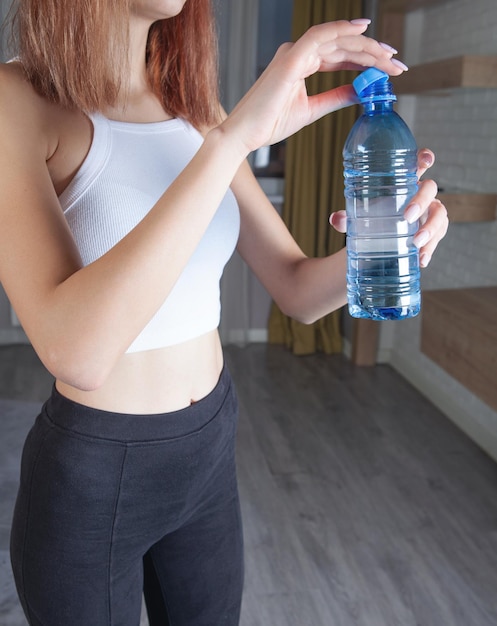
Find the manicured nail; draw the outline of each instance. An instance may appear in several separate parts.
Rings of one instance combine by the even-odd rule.
[[[421,230],[414,237],[413,242],[414,244],[418,249],[424,246],[428,241],[430,237],[429,233],[427,231]]]
[[[431,167],[433,164],[433,156],[429,154],[425,154],[421,160],[421,164],[425,167]]]
[[[354,25],[367,25],[371,24],[371,20],[367,18],[360,18],[356,19],[350,20],[350,23]]]
[[[419,261],[420,265],[422,268],[426,268],[428,265],[431,259],[431,258],[428,254],[424,253],[420,255],[420,259]]]
[[[414,203],[409,206],[408,207],[404,213],[404,218],[407,222],[411,224],[415,222],[419,217],[421,212],[420,206],[419,205]]]
[[[397,50],[388,44],[383,42],[379,42],[379,45],[384,49],[387,51],[392,53],[393,54],[397,54],[398,52],[398,50]]]
[[[391,59],[391,63],[395,65],[404,71],[407,71],[409,68],[404,63],[397,59]]]

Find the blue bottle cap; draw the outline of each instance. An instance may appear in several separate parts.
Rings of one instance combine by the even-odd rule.
[[[372,66],[356,77],[352,84],[358,96],[363,102],[369,100],[386,100],[395,101],[396,97],[393,93],[388,74]]]

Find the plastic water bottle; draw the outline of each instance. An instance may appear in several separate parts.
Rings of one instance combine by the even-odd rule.
[[[419,313],[421,300],[420,286],[419,253],[412,240],[418,228],[418,223],[408,224],[402,214],[417,189],[417,146],[409,128],[392,107],[396,98],[387,74],[375,68],[370,68],[358,76],[353,84],[364,110],[350,132],[343,150],[347,225],[347,284],[349,312],[353,317],[377,320],[395,320],[413,317]]]

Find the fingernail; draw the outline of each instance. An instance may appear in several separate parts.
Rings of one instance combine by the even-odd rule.
[[[431,258],[428,254],[424,253],[420,255],[420,259],[419,262],[421,267],[426,268],[428,265],[431,259]]]
[[[422,165],[426,167],[431,167],[433,164],[433,159],[432,155],[428,154],[424,154],[421,160]]]
[[[417,204],[411,204],[406,210],[404,213],[404,218],[407,222],[411,224],[415,222],[419,217],[421,212],[420,206]]]
[[[367,18],[360,18],[356,19],[350,20],[350,23],[354,25],[367,25],[371,24],[371,20]]]
[[[398,67],[404,71],[408,71],[409,68],[402,62],[397,59],[391,59],[391,63]]]
[[[387,51],[392,53],[393,54],[397,54],[398,52],[398,50],[397,50],[388,44],[383,42],[379,42],[379,45],[384,49]]]
[[[415,246],[419,249],[420,248],[427,243],[430,237],[429,233],[426,231],[422,230],[417,233],[414,237],[413,242]]]

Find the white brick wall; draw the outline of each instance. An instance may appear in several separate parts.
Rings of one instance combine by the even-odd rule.
[[[465,54],[497,54],[496,24],[495,19],[497,8],[495,0],[446,0],[448,1],[424,10],[424,25],[422,41],[420,43],[420,61],[430,61]],[[414,19],[410,15],[408,19]]]
[[[430,174],[443,188],[497,193],[497,89],[456,90],[444,96],[417,96],[413,114],[411,101],[406,111],[419,145],[430,147],[436,153],[437,161]],[[466,54],[497,55],[497,0],[449,0],[445,3],[408,15],[406,51],[410,56],[403,59],[408,65]],[[491,454],[497,459],[497,413],[481,401],[420,352],[420,318],[395,324],[394,338],[391,329],[387,332],[390,362]],[[497,285],[497,222],[466,224],[452,224],[429,267],[423,273],[423,289],[435,289]],[[398,109],[402,115],[402,101]]]

